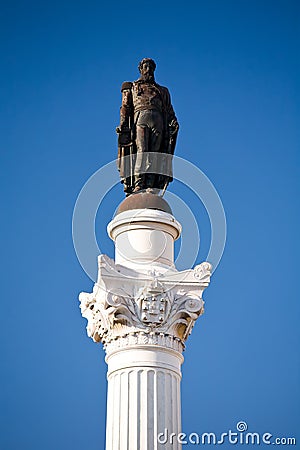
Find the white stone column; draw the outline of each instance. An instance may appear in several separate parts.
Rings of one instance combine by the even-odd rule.
[[[119,213],[108,226],[108,233],[115,242],[115,261],[104,255],[99,256],[98,279],[91,294],[81,292],[80,297],[82,315],[88,319],[87,333],[96,342],[102,342],[106,353],[108,387],[107,414],[106,450],[180,450],[181,446],[177,439],[181,429],[181,408],[180,391],[182,355],[188,337],[196,320],[204,311],[202,294],[210,281],[211,265],[205,262],[192,269],[179,272],[174,265],[174,240],[180,236],[181,226],[169,212],[147,209],[138,209]]]

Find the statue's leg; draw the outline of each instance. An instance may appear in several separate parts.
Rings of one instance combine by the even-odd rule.
[[[154,188],[155,183],[156,175],[155,173],[147,173],[146,175],[145,184],[147,189],[152,188]]]
[[[162,189],[165,183],[164,180],[164,175],[161,175],[162,165],[163,164],[162,157],[163,130],[163,118],[161,114],[157,111],[153,111],[152,114],[151,135],[150,140],[150,144],[151,152],[156,153],[152,155],[152,164],[153,176],[151,180],[151,188]]]
[[[150,134],[150,130],[147,124],[147,111],[141,111],[139,115],[138,120],[136,126],[136,149],[137,149],[135,162],[134,173],[134,192],[144,189],[146,189],[146,173],[148,169],[148,157],[147,153],[148,151]]]

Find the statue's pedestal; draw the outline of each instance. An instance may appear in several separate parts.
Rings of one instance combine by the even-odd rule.
[[[203,263],[193,269],[179,272],[174,265],[174,240],[180,236],[181,226],[172,215],[170,209],[163,204],[161,199],[152,198],[147,195],[136,194],[125,200],[118,213],[108,226],[108,233],[115,242],[115,261],[103,255],[99,256],[98,279],[91,294],[80,293],[82,315],[88,319],[87,333],[96,342],[102,342],[106,352],[108,386],[106,450],[178,450],[182,448],[177,438],[181,430],[180,388],[182,356],[186,340],[196,320],[204,312],[202,294],[209,283],[211,267],[209,263]],[[166,430],[170,438],[168,442],[160,443],[157,437]],[[132,209],[127,209],[128,203]],[[141,208],[145,204],[149,207]]]
[[[174,241],[180,236],[181,230],[181,226],[172,215],[166,212],[152,209],[136,209],[119,213],[108,225],[108,231],[109,235],[115,242],[115,263],[128,267],[134,268],[138,271],[148,271],[152,268],[163,269],[174,269]]]

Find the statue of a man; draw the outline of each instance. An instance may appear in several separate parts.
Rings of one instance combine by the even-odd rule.
[[[155,62],[149,58],[144,58],[139,64],[140,78],[133,82],[124,82],[121,89],[122,95],[122,104],[120,110],[120,124],[116,131],[119,135],[118,144],[119,149],[118,156],[118,167],[126,196],[145,189],[150,190],[165,190],[168,184],[172,179],[172,157],[174,153],[179,125],[172,106],[168,89],[156,83],[154,77],[154,73],[156,66]]]

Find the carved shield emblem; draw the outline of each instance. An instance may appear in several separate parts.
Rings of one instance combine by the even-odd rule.
[[[158,295],[156,294],[148,294],[147,296],[145,295],[140,298],[141,304],[140,302],[141,308],[141,319],[143,323],[150,324],[160,324],[164,322],[166,315],[166,300],[163,294]]]

